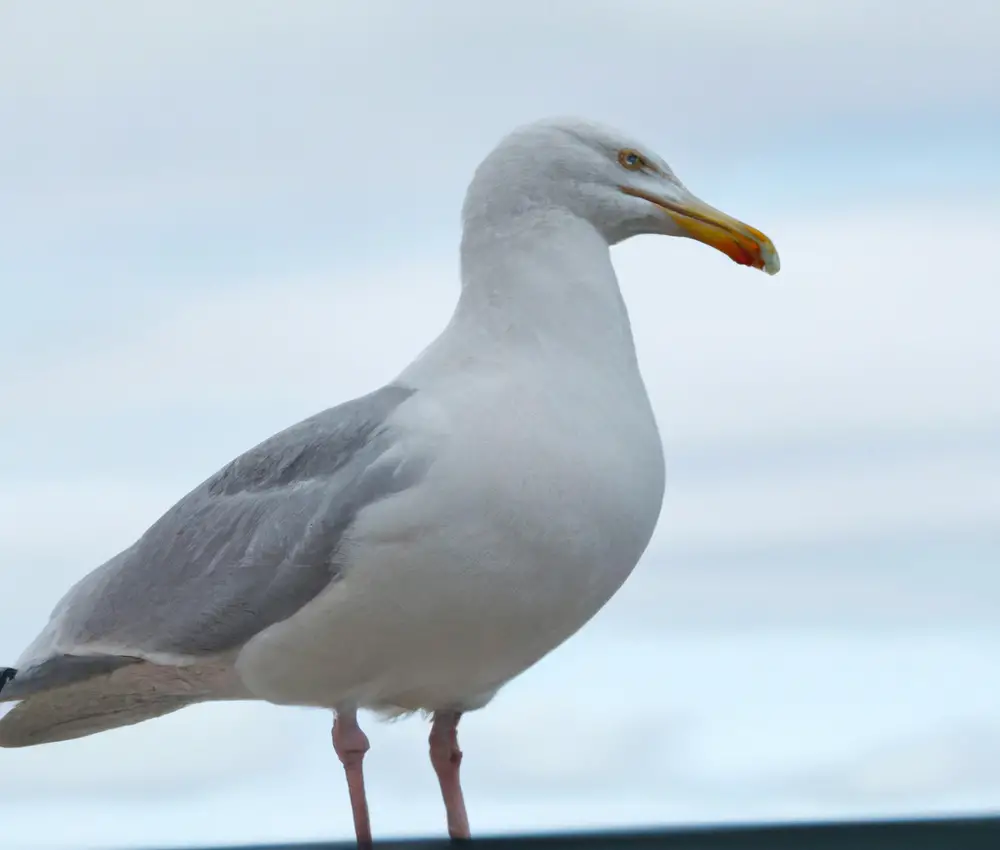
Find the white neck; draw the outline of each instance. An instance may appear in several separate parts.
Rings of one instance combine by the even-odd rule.
[[[404,374],[438,368],[449,361],[492,360],[496,355],[517,353],[536,361],[553,358],[583,362],[597,370],[618,375],[638,373],[633,337],[606,240],[587,221],[562,211],[535,210],[494,222],[467,218],[461,246],[462,291],[454,315],[444,332]]]
[[[474,322],[489,333],[501,335],[510,344],[544,343],[600,353],[606,356],[624,355],[634,357],[634,348],[628,317],[611,260],[609,246],[601,234],[585,220],[564,212],[537,210],[496,223],[467,220],[461,247],[462,291],[456,311],[456,322]]]

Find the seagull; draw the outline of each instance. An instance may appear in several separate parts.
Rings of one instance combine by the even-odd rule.
[[[615,130],[580,119],[549,119],[522,126],[506,136],[476,169],[462,209],[461,291],[445,329],[392,382],[294,424],[241,455],[182,497],[134,543],[88,574],[68,591],[13,668],[0,668],[0,702],[15,703],[0,720],[0,747],[24,747],[72,739],[147,720],[208,700],[252,700],[333,710],[332,744],[345,772],[357,842],[364,847],[373,842],[362,767],[370,742],[358,722],[359,709],[393,717],[420,712],[431,718],[429,749],[453,840],[471,837],[460,777],[459,719],[489,703],[500,689],[583,627],[621,587],[643,554],[659,519],[665,481],[662,443],[639,368],[630,322],[610,257],[610,247],[640,233],[692,238],[771,275],[779,270],[778,254],[766,235],[697,199],[654,151]]]

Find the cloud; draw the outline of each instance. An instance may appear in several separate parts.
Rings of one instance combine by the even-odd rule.
[[[293,718],[272,705],[248,703],[198,705],[143,725],[132,726],[73,741],[41,747],[4,751],[0,783],[0,797],[7,801],[62,797],[76,800],[131,796],[138,800],[174,795],[195,795],[219,786],[238,784],[242,778],[258,776],[263,772],[279,774],[295,769],[294,746],[301,744],[291,724]]]
[[[162,305],[163,315],[139,315],[123,326],[108,328],[102,345],[69,356],[40,373],[26,370],[3,385],[4,403],[60,406],[68,403],[80,417],[152,406],[159,410],[174,404],[223,405],[258,399],[261,383],[274,388],[286,399],[295,395],[312,399],[326,392],[325,407],[342,399],[329,396],[330,391],[365,392],[372,384],[390,380],[447,321],[457,290],[457,278],[443,265],[430,271],[420,268],[391,268],[338,280],[334,269],[307,279],[252,281],[238,291],[228,290],[181,294]]]
[[[1000,510],[1000,497],[996,485],[1000,471],[1000,453],[995,451],[915,459],[906,464],[883,465],[875,459],[868,463],[821,473],[807,464],[792,470],[780,467],[754,476],[743,476],[708,484],[695,480],[676,482],[665,498],[660,537],[661,545],[669,545],[675,550],[701,552],[727,548],[785,546],[904,535],[916,532],[927,535],[995,529]]]
[[[190,202],[294,185],[300,189],[317,181],[332,191],[382,187],[406,192],[443,183],[451,188],[502,131],[543,114],[581,111],[612,122],[630,118],[635,131],[666,141],[685,157],[705,148],[735,152],[755,138],[779,141],[807,125],[852,136],[877,122],[913,113],[950,115],[995,106],[1000,77],[992,55],[1000,14],[991,0],[884,2],[877,17],[863,1],[804,5],[788,0],[716,3],[709,7],[680,2],[507,3],[486,9],[448,0],[428,10],[399,0],[354,6],[308,0],[280,10],[268,2],[149,2],[140,12],[128,2],[108,2],[89,13],[43,0],[5,9],[0,78],[8,81],[0,119],[7,130],[0,150],[17,151],[17,167],[5,176],[20,208],[83,192],[99,205],[107,199],[190,193]],[[844,126],[846,117],[862,122],[855,130]]]
[[[830,786],[839,786],[845,797],[852,796],[857,800],[881,799],[886,800],[926,799],[932,807],[935,800],[964,795],[989,793],[995,800],[1000,791],[1000,729],[993,716],[957,716],[913,735],[888,740],[834,769],[826,779]]]

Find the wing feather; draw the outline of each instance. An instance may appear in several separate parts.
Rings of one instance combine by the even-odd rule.
[[[425,467],[419,462],[401,464],[392,450],[398,440],[385,421],[415,391],[399,385],[389,385],[373,393],[330,409],[278,434],[234,460],[174,505],[132,546],[86,576],[58,604],[46,629],[26,652],[16,682],[26,686],[33,667],[42,673],[50,660],[62,656],[100,655],[201,657],[237,648],[262,630],[292,615],[336,579],[344,567],[339,558],[342,537],[362,508],[418,483]]]

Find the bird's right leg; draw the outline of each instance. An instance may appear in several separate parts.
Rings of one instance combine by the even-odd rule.
[[[368,739],[357,723],[356,710],[337,710],[332,732],[333,747],[345,770],[352,809],[357,842],[360,847],[370,847],[372,843],[372,836],[365,790],[362,764],[365,755],[370,747]]]
[[[470,829],[459,774],[463,754],[458,744],[457,727],[462,713],[453,711],[435,712],[429,740],[431,762],[438,777],[443,799],[445,804],[449,836],[453,839],[470,839]]]

